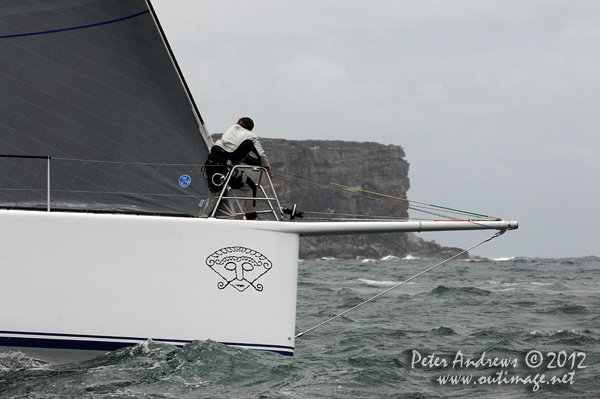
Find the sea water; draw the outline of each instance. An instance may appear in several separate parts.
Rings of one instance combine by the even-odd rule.
[[[521,258],[473,261],[452,261],[298,338],[294,357],[228,347],[215,342],[195,342],[180,348],[149,342],[103,355],[87,361],[60,365],[50,364],[14,351],[0,352],[0,397],[5,398],[489,398],[598,398],[600,394],[600,257],[541,259]],[[348,309],[434,265],[436,260],[387,258],[380,260],[340,260],[330,259],[301,261],[299,267],[297,331],[302,332]]]

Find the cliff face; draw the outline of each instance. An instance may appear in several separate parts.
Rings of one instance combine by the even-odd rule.
[[[273,182],[282,206],[297,204],[299,210],[326,214],[391,216],[397,218],[408,218],[408,202],[373,196],[367,193],[346,192],[338,186],[329,184],[333,183],[400,198],[407,198],[407,192],[410,186],[408,177],[409,165],[402,147],[382,144],[335,141],[297,141],[263,138],[261,141],[276,175]],[[300,245],[300,257],[304,259],[324,257],[349,258],[381,258],[388,255],[403,257],[409,255],[426,258],[446,258],[460,252],[460,248],[448,248],[424,240],[412,233],[392,233],[394,234],[351,235],[324,237],[302,237]],[[309,177],[309,181],[301,177]]]
[[[409,187],[408,171],[409,167],[404,151],[401,147],[374,143],[365,143],[334,141],[293,141],[277,139],[261,139],[262,144],[275,171],[307,177],[327,183],[331,182],[342,185],[401,198],[405,198]],[[303,182],[290,176],[284,175],[273,180],[279,197],[285,202],[297,203],[302,210],[321,212],[334,212],[343,214],[382,215],[403,218],[408,217],[406,204],[399,204],[388,201],[382,201],[377,196],[375,201],[366,193],[352,195],[344,194],[339,186]]]

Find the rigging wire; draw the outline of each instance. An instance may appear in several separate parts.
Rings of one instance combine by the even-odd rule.
[[[453,214],[476,216],[499,220],[501,218],[441,206],[403,198],[371,191],[318,179],[280,170],[275,174],[284,180],[288,180],[305,181],[312,184],[321,186],[321,188],[334,193],[340,193],[351,194],[358,197],[383,202],[391,203],[405,207],[412,210],[444,218],[449,218],[448,214],[440,214],[426,208],[425,207],[440,209]],[[126,165],[158,165],[158,167],[165,166],[190,166],[197,167],[202,165],[192,164],[162,163],[130,162],[110,161],[89,160],[73,158],[57,157],[53,158],[57,160],[86,162],[93,163],[101,163]],[[314,212],[304,212],[308,214]],[[423,205],[418,206],[413,204]]]
[[[313,185],[321,189],[338,194],[342,194],[351,195],[356,198],[361,198],[398,205],[407,209],[427,214],[447,220],[462,220],[466,216],[474,216],[498,220],[502,220],[500,218],[422,202],[362,189],[318,179],[280,170],[277,170],[276,175],[283,180],[294,181],[302,181]],[[195,168],[201,166],[196,164],[158,163],[134,162],[109,161],[89,160],[73,158],[53,157],[57,160],[70,161],[77,161],[85,163],[91,163],[118,164],[121,168],[125,165],[152,165],[160,167],[163,166],[190,166]],[[326,215],[330,218],[318,217],[306,217],[306,220],[321,220],[325,219],[330,220],[340,216],[346,216],[364,219],[366,215],[335,214],[331,213],[304,211],[305,215]],[[386,217],[370,215],[367,218],[378,218],[399,219],[399,217]],[[102,189],[103,194],[107,194],[106,187]],[[458,218],[450,215],[460,215]],[[474,223],[478,222],[474,220],[468,220]],[[446,213],[439,213],[441,209]],[[406,217],[400,217],[402,220]]]
[[[363,198],[380,202],[384,202],[393,204],[401,206],[408,209],[412,208],[406,204],[398,202],[399,201],[383,198],[378,198],[371,196],[364,195],[344,189],[337,188],[332,186],[327,183],[323,184],[322,182],[317,180],[313,180],[309,178],[299,178],[292,176],[285,176],[285,172],[282,173],[278,171],[276,174],[277,177],[283,180],[294,181],[302,181],[306,183],[310,183],[322,190],[331,192],[337,194],[343,194],[352,195],[356,197]],[[318,214],[327,214],[322,212],[317,212],[305,211],[305,213]],[[329,215],[333,215],[330,212]],[[355,216],[360,216],[358,215],[352,215]]]
[[[501,220],[500,218],[441,206],[412,200],[353,187],[325,181],[320,179],[312,178],[284,171],[277,171],[277,175],[285,180],[303,181],[317,185],[322,189],[333,192],[351,194],[363,198],[400,205],[409,209],[439,217],[446,218],[450,218],[454,220],[458,220],[458,218],[449,217],[447,213],[462,215],[482,217],[497,220]],[[439,209],[448,212],[445,214],[439,213]],[[437,209],[438,212],[425,208],[427,207]],[[314,213],[308,211],[304,213]],[[411,204],[419,204],[417,205],[409,205]]]
[[[296,335],[295,338],[301,337],[307,333],[312,331],[366,304],[376,299],[402,285],[424,274],[453,259],[503,234],[508,230],[504,229],[487,238],[481,242],[427,269],[402,282],[401,282],[386,290],[374,296],[351,308],[319,324],[307,330]]]
[[[330,184],[358,191],[376,195],[393,198],[399,200],[410,202],[432,207],[460,213],[464,214],[495,219],[499,219],[497,217],[479,214],[461,210],[445,207],[440,206],[432,204],[429,204],[417,201],[400,198],[365,190],[342,185],[334,183],[328,183]]]

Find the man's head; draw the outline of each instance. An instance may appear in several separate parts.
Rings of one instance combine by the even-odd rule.
[[[238,124],[244,128],[250,131],[252,131],[254,124],[251,118],[247,117],[241,117],[237,123]]]

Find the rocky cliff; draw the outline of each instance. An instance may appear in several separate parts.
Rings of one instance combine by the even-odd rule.
[[[275,172],[274,185],[283,206],[297,205],[299,210],[311,212],[310,216],[347,215],[367,215],[390,216],[396,218],[408,218],[408,209],[406,201],[377,197],[364,192],[352,192],[337,185],[347,186],[400,198],[407,198],[407,192],[410,186],[408,176],[409,166],[402,147],[369,142],[365,143],[337,141],[296,141],[264,138],[260,139]],[[304,259],[325,257],[348,258],[380,258],[390,255],[401,257],[411,256],[425,258],[448,258],[462,249],[443,247],[432,241],[426,241],[411,233],[333,236],[329,237],[302,237],[300,247],[300,257]]]

